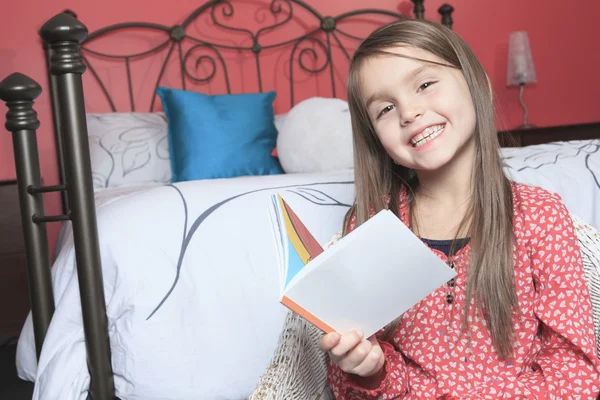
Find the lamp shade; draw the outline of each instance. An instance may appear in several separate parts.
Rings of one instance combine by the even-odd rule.
[[[511,32],[509,39],[508,64],[507,75],[507,86],[516,86],[528,83],[536,83],[536,74],[527,32],[523,31]]]

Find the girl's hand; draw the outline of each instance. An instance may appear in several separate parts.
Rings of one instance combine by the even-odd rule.
[[[345,372],[357,375],[363,377],[369,377],[374,375],[381,371],[384,365],[385,359],[384,354],[375,336],[372,336],[364,341],[362,334],[358,332],[352,332],[341,335],[335,331],[322,337],[320,341],[320,347],[322,351],[328,352],[332,361],[341,368]]]

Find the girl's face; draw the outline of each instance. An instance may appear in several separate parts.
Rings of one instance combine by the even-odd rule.
[[[366,60],[361,69],[363,99],[377,135],[383,146],[395,162],[405,167],[419,171],[435,171],[451,163],[471,167],[474,159],[474,142],[473,138],[476,122],[475,111],[468,87],[462,72],[458,69],[391,55],[372,57]],[[387,50],[392,53],[445,64],[444,60],[426,51],[411,47],[398,47]]]

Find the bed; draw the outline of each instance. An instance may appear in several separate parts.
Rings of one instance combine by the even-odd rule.
[[[339,230],[343,216],[353,201],[353,174],[347,163],[323,166],[323,149],[292,153],[295,143],[287,144],[271,134],[296,131],[302,120],[310,131],[317,129],[307,115],[319,121],[325,136],[331,130],[327,123],[348,127],[343,104],[343,79],[338,75],[358,41],[375,25],[406,17],[389,10],[351,10],[336,17],[325,16],[301,0],[282,0],[260,3],[255,15],[261,27],[255,30],[231,22],[251,4],[214,0],[201,5],[179,24],[168,26],[145,22],[116,24],[89,34],[73,12],[58,13],[40,31],[45,44],[61,183],[50,187],[41,187],[35,132],[39,124],[31,105],[42,89],[28,77],[14,73],[0,84],[0,97],[8,104],[7,128],[12,131],[31,279],[32,309],[19,339],[17,365],[21,378],[36,381],[34,399],[247,399],[274,352],[287,310],[277,302],[279,291],[272,235],[267,213],[268,197],[275,192],[286,192],[290,203],[320,243],[325,243]],[[547,187],[561,194],[570,208],[598,227],[600,216],[600,123],[583,128],[559,126],[549,134],[539,131],[531,137],[517,132],[502,132],[503,137],[513,137],[517,146],[503,149],[507,173],[515,180]],[[145,29],[163,34],[163,40],[151,42],[149,49],[124,56],[96,50],[94,44],[106,38],[117,44],[131,37],[131,30]],[[232,154],[222,152],[222,143],[204,135],[217,125],[241,133],[254,132],[254,120],[262,115],[264,120],[255,138]],[[199,98],[193,89],[223,96],[225,107],[215,114],[231,115],[243,103],[245,124],[234,118],[224,118],[210,125],[208,114],[181,111],[189,103],[205,108],[206,97]],[[207,162],[192,170],[178,167],[170,151],[176,146],[184,152],[199,145],[180,133],[202,126],[203,154],[191,158]],[[53,191],[63,193],[63,215],[44,216],[41,194]],[[64,222],[54,261],[50,262],[44,223]],[[265,60],[280,48],[285,49],[284,80],[268,80],[276,75]],[[108,103],[108,113],[88,114],[83,104],[92,92]],[[247,160],[232,169],[242,149],[247,159],[258,142],[263,148],[253,161],[263,163],[250,169]],[[217,28],[218,36],[193,36],[190,31],[200,21]],[[291,110],[278,114],[269,107],[273,100],[273,92],[282,93]],[[115,84],[115,75],[106,75],[106,60],[122,63],[125,78]],[[133,62],[162,50],[163,58],[141,72]],[[452,7],[446,4],[439,9],[441,23],[452,28]],[[320,154],[312,171],[302,170],[297,153],[304,159]],[[291,38],[279,37],[278,31],[292,22],[298,23]],[[415,0],[411,17],[424,17],[424,1]],[[135,73],[156,73],[141,87]],[[228,160],[227,168],[207,164],[214,159]],[[351,25],[359,21],[363,31],[355,34]],[[275,143],[279,159],[270,153]],[[535,135],[537,143],[524,146]],[[272,136],[259,136],[266,129]],[[328,137],[333,144],[340,136]],[[181,162],[189,168],[189,157]]]

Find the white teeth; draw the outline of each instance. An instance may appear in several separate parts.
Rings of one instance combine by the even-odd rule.
[[[440,134],[444,130],[445,125],[437,125],[426,128],[423,132],[411,139],[411,143],[414,147],[418,147],[432,140]]]

